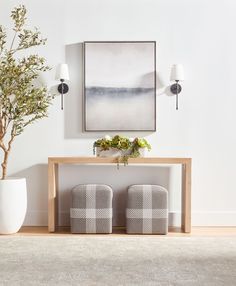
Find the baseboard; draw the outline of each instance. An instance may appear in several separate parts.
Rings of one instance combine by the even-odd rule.
[[[192,213],[192,226],[236,226],[236,211],[198,211]],[[28,211],[24,222],[24,226],[47,226],[48,222],[48,215],[47,211]],[[180,226],[181,222],[181,212],[169,212],[169,226]],[[70,213],[66,212],[62,212],[60,215],[60,220],[62,225],[68,225],[69,222],[68,218]]]
[[[192,226],[236,226],[236,211],[195,211],[191,213]],[[169,215],[169,226],[179,226],[181,223],[181,213],[179,212],[170,212]]]
[[[236,211],[202,211],[200,212],[193,212],[192,215],[192,225],[195,226],[236,226]]]

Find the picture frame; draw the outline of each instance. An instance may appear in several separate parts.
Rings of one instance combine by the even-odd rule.
[[[154,41],[96,41],[85,41],[84,45],[84,132],[125,131],[156,131],[156,42]]]

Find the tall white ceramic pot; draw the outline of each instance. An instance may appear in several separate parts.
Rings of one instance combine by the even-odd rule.
[[[18,232],[22,225],[24,221],[26,213],[27,205],[27,195],[26,178],[7,178],[0,181],[0,234],[12,234]]]

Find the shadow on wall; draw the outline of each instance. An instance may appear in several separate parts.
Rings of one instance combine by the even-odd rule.
[[[98,169],[97,166],[77,166],[63,165],[59,169],[59,225],[69,225],[70,193],[71,189],[78,184],[85,184],[98,183],[111,185],[114,191],[113,206],[113,226],[121,226],[125,225],[125,215],[127,188],[129,185],[136,184],[159,184],[166,188],[169,192],[169,208],[171,209],[172,202],[176,199],[176,191],[178,194],[178,187],[174,186],[171,186],[172,176],[171,167],[152,167],[130,166],[126,167],[122,166],[117,170],[116,166],[102,166]],[[33,226],[46,226],[48,223],[48,191],[47,164],[38,164],[11,175],[17,177],[24,177],[27,181],[27,191],[28,201],[26,219],[25,217],[24,225]],[[173,215],[170,213],[169,220],[169,225],[175,225]],[[60,174],[62,171],[63,177]]]
[[[48,178],[47,177],[47,164],[38,164],[30,167],[14,174],[11,176],[18,177],[22,177],[26,178],[27,184],[27,201],[28,199],[27,208],[27,212],[25,220],[23,225],[36,225],[43,226],[47,225],[48,196],[47,189]]]
[[[65,139],[84,138],[94,138],[101,137],[108,132],[85,132],[83,130],[83,105],[84,107],[83,96],[83,43],[74,43],[66,46],[66,62],[69,67],[70,77],[69,88],[69,92],[64,97],[65,102],[64,117],[64,133]],[[156,79],[157,77],[157,96],[165,93],[169,95],[168,91],[169,87],[165,87],[158,73]],[[154,133],[145,131],[143,132],[135,132],[135,136],[143,137]],[[122,132],[122,134],[133,137],[132,132]],[[117,132],[109,132],[110,133],[118,133]]]
[[[160,72],[157,72],[156,77],[156,81],[157,91],[156,95],[159,96],[176,96],[171,92],[170,88],[170,84],[171,86],[170,82],[167,83],[167,85],[161,76]]]
[[[65,138],[83,138],[90,137],[83,133],[83,73],[83,43],[78,43],[76,44],[66,45],[66,62],[69,66],[70,78],[69,87],[69,91],[64,97],[65,104],[64,113],[64,134]]]
[[[85,166],[87,165],[80,166],[62,165],[59,170],[59,173],[62,172],[64,177],[59,176],[59,225],[64,226],[68,226],[70,223],[69,215],[70,203],[70,193],[72,188],[79,184],[106,184],[111,186],[114,192],[113,201],[113,226],[125,226],[125,214],[127,190],[128,186],[135,184],[157,184],[166,188],[169,192],[169,203],[175,199],[174,192],[178,191],[178,187],[171,188],[171,167],[135,166],[120,166],[118,171],[116,166],[100,166],[99,168],[96,166]],[[169,224],[173,226],[173,218],[170,214]],[[70,180],[65,180],[65,178],[70,178]]]

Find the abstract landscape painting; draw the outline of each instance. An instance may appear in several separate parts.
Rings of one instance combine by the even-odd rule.
[[[156,53],[156,47],[155,42],[84,42],[84,83],[85,125],[85,131],[155,131],[156,127],[156,73],[155,69]]]

